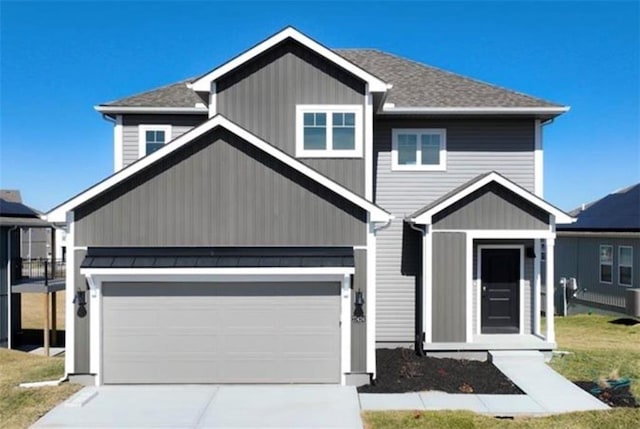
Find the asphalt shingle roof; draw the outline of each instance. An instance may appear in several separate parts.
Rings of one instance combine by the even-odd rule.
[[[574,210],[570,214],[578,219],[575,223],[560,226],[556,229],[571,231],[579,230],[586,231],[640,231],[640,183],[639,183],[610,194],[601,199],[586,205],[584,210],[580,208]]]
[[[559,107],[560,105],[511,90],[477,80],[374,49],[338,49],[334,51],[368,72],[393,85],[387,96],[386,102],[394,104],[399,107]],[[176,83],[103,104],[105,106],[142,107],[191,107],[203,102],[186,84],[193,79],[187,79]]]

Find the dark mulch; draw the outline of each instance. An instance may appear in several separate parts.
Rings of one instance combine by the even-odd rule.
[[[522,394],[523,392],[492,364],[487,362],[427,357],[418,356],[413,350],[402,348],[395,349],[378,349],[376,353],[377,361],[377,379],[375,385],[364,386],[357,388],[360,393],[397,393],[432,390],[442,391],[452,393],[509,394]]]
[[[598,389],[598,384],[591,381],[577,381],[575,384],[611,407],[621,407],[640,408],[640,403],[638,403],[633,395],[630,391],[628,386],[621,387],[613,389],[609,388],[603,389]]]

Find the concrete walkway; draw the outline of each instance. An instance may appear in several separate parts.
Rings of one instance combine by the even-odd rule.
[[[598,410],[605,410],[610,408],[551,369],[545,362],[541,352],[523,352],[501,351],[491,353],[494,365],[515,383],[526,394],[518,395],[456,394],[440,392],[421,392],[398,394],[360,394],[360,401],[362,410],[465,410],[497,416],[542,415],[577,411]]]
[[[256,385],[232,386],[167,385],[163,386],[124,386],[86,387],[52,410],[35,423],[34,428],[183,428],[330,428],[363,429],[357,392],[354,387],[312,385]]]

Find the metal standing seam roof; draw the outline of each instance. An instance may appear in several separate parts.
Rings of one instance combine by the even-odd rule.
[[[354,253],[353,248],[347,247],[162,247],[158,248],[148,247],[89,247],[80,268],[237,268],[260,267],[354,267]]]
[[[561,105],[515,91],[447,71],[375,49],[336,49],[335,52],[366,71],[393,85],[387,95],[386,102],[394,104],[398,107],[560,107]],[[187,87],[187,83],[196,78],[190,78],[182,81],[113,101],[101,104],[101,106],[140,107],[193,107],[203,101],[195,92]]]
[[[585,205],[584,211],[581,207],[569,213],[578,219],[575,223],[561,226],[556,229],[566,231],[618,231],[622,232],[631,231],[640,231],[640,183],[638,183],[609,194],[603,198]]]

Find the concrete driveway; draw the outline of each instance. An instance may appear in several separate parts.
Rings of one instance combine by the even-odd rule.
[[[154,428],[331,428],[362,429],[358,395],[355,387],[312,385],[201,386],[197,385],[185,385],[165,386],[124,386],[86,387],[42,417],[33,427],[38,428],[115,428],[119,427]]]

